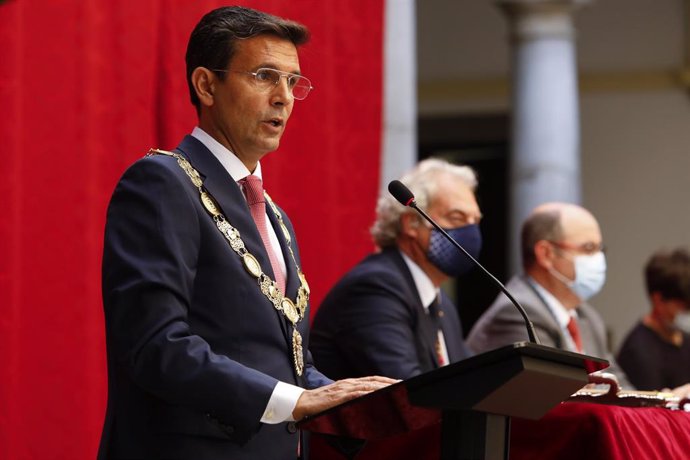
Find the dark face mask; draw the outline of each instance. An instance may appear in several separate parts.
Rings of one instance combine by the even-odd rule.
[[[472,261],[468,258],[448,240],[445,237],[441,232],[433,228],[431,233],[427,255],[428,259],[440,270],[448,276],[455,277],[468,272],[475,266]],[[443,229],[473,257],[477,259],[481,251],[482,241],[481,233],[477,224],[473,224],[465,226],[451,229]]]

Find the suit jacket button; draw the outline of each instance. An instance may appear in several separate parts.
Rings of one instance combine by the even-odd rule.
[[[295,422],[288,422],[286,426],[287,431],[292,434],[296,433],[297,431],[297,427]]]

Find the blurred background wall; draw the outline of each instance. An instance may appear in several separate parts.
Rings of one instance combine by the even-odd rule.
[[[690,38],[687,0],[595,0],[585,3],[574,12],[579,86],[582,204],[594,213],[601,225],[608,252],[608,280],[602,292],[592,300],[609,325],[613,346],[617,346],[628,329],[648,307],[643,285],[642,267],[651,252],[661,247],[690,246],[690,102],[688,57]],[[480,172],[480,196],[486,218],[483,228],[485,247],[482,258],[505,280],[510,274],[507,245],[508,234],[519,230],[508,227],[507,163],[510,150],[510,98],[511,51],[507,18],[494,1],[456,0],[417,1],[417,63],[420,154],[425,155],[442,153],[474,165]],[[472,322],[493,295],[491,288],[485,288],[489,293],[483,296],[465,292],[472,300],[464,303],[461,288],[459,302],[465,309],[466,322]],[[505,232],[490,227],[503,224]]]

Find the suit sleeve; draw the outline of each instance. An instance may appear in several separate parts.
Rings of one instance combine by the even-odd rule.
[[[462,325],[455,305],[442,293],[444,315],[442,324],[442,328],[449,355],[451,362],[459,361],[467,358],[473,355],[473,353],[465,342],[462,336]]]
[[[506,301],[492,306],[488,315],[484,316],[478,321],[468,337],[468,344],[471,349],[478,353],[487,351],[517,342],[529,340],[526,326],[522,315],[502,293],[501,297]],[[528,317],[532,320],[536,334],[541,344],[553,347],[560,347],[558,333],[544,320],[542,315],[536,314],[530,306],[522,303],[527,313]]]
[[[342,297],[338,300],[340,316],[339,317],[340,327],[338,336],[339,348],[347,361],[357,371],[357,375],[367,375],[378,374],[394,378],[405,379],[422,373],[416,347],[416,343],[414,317],[410,311],[410,307],[391,286],[395,286],[400,282],[391,276],[380,275],[374,276],[361,276],[348,282],[350,288],[341,290]]]
[[[317,369],[314,365],[313,359],[310,351],[305,346],[305,366],[304,373],[305,389],[311,389],[318,388],[330,384],[334,382],[319,371]]]
[[[110,365],[126,375],[141,388],[170,404],[186,406],[212,415],[235,427],[237,435],[247,437],[260,428],[260,420],[277,380],[214,352],[204,339],[190,331],[188,312],[193,308],[192,299],[200,242],[198,213],[188,184],[183,183],[184,177],[172,171],[177,167],[173,159],[157,157],[141,160],[127,171],[116,188],[108,209],[103,258],[103,293]]]

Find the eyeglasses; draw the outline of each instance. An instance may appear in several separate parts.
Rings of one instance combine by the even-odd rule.
[[[295,100],[304,100],[313,88],[309,79],[301,75],[282,71],[270,68],[260,68],[253,72],[232,70],[210,69],[215,72],[232,72],[252,75],[257,86],[263,91],[268,91],[279,84],[282,77],[286,78],[288,88]]]
[[[557,247],[562,249],[578,251],[579,252],[590,255],[600,252],[606,253],[606,248],[603,243],[588,242],[581,244],[575,244],[559,241],[545,240]]]

